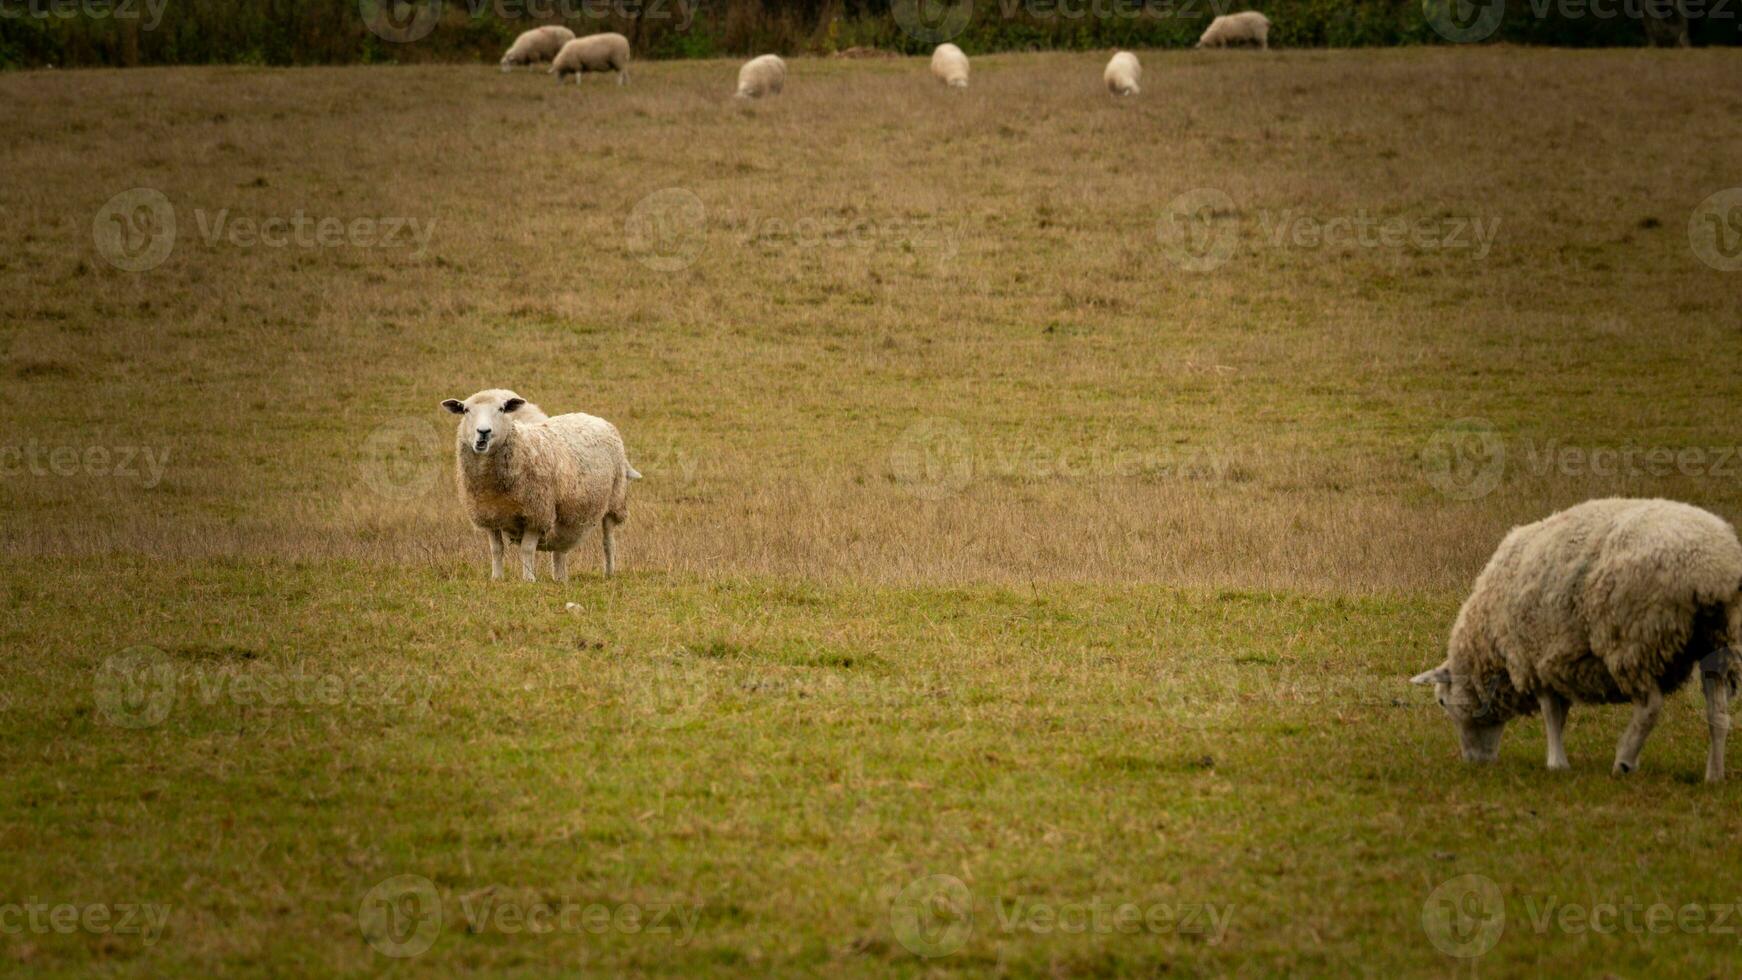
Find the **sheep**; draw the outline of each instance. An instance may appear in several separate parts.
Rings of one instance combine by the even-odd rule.
[[[1711,783],[1723,780],[1725,742],[1730,725],[1728,703],[1742,681],[1742,671],[1732,650],[1742,638],[1742,547],[1730,523],[1697,507],[1665,500],[1607,499],[1589,501],[1509,532],[1479,577],[1450,630],[1447,660],[1411,681],[1435,686],[1438,701],[1457,726],[1464,759],[1486,763],[1496,758],[1504,726],[1511,718],[1541,709],[1546,720],[1548,769],[1569,768],[1561,736],[1570,703],[1633,703],[1633,718],[1617,745],[1613,773],[1634,772],[1644,743],[1658,719],[1662,703],[1700,667],[1710,741],[1705,778]]]
[[[600,33],[574,39],[564,44],[553,61],[548,73],[555,75],[560,85],[569,75],[574,75],[578,84],[587,72],[617,71],[617,84],[621,86],[628,81],[627,70],[630,59],[630,49],[628,39],[619,33]]]
[[[935,49],[930,66],[932,74],[941,82],[953,88],[964,88],[968,87],[969,61],[960,48],[954,44],[946,43],[940,45]]]
[[[782,92],[786,75],[786,64],[778,55],[768,54],[753,59],[745,63],[740,70],[735,98],[742,99],[752,99]]]
[[[1197,48],[1219,48],[1233,45],[1254,43],[1262,49],[1268,50],[1267,38],[1271,23],[1263,14],[1255,11],[1246,11],[1238,13],[1218,16],[1213,19],[1196,44]]]
[[[520,34],[501,59],[500,65],[502,72],[509,72],[513,67],[554,60],[566,43],[575,39],[574,31],[559,25],[550,25],[532,29]]]
[[[629,483],[642,477],[630,464],[619,431],[608,421],[581,412],[549,417],[511,390],[488,389],[462,400],[444,399],[442,407],[461,417],[457,430],[456,455],[461,500],[472,523],[486,534],[491,560],[491,580],[502,580],[505,543],[518,543],[524,581],[534,581],[537,551],[553,552],[553,580],[567,582],[567,557],[590,527],[601,527],[605,576],[614,574],[614,529],[626,520]]]
[[[1112,56],[1104,71],[1104,82],[1111,93],[1118,96],[1136,95],[1140,93],[1139,82],[1141,75],[1141,66],[1135,54],[1127,51],[1119,51]]]

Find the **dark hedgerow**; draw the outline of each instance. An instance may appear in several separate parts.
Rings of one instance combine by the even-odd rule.
[[[1699,0],[1304,0],[892,0],[638,0],[213,0],[0,0],[0,67],[239,63],[275,65],[493,60],[519,30],[559,21],[582,33],[616,30],[627,35],[640,58],[714,57],[758,52],[825,53],[861,44],[915,55],[929,51],[938,38],[900,26],[914,17],[946,18],[961,29],[950,38],[971,54],[1015,50],[1183,47],[1191,45],[1211,16],[1240,9],[1264,10],[1275,23],[1271,43],[1281,47],[1345,47],[1448,43],[1431,25],[1429,13],[1442,10],[1467,22],[1499,2],[1505,14],[1481,41],[1577,47],[1674,43],[1685,20],[1687,37],[1694,45],[1729,45],[1742,41],[1742,8]],[[407,19],[426,14],[431,28],[407,43],[371,30],[371,16]]]

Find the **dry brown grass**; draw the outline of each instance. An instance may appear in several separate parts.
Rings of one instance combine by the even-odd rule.
[[[935,85],[921,61],[794,60],[786,96],[744,108],[729,100],[736,63],[639,63],[629,89],[459,67],[29,73],[0,77],[11,136],[0,149],[0,292],[8,443],[167,449],[164,481],[12,474],[3,480],[6,553],[247,554],[418,562],[482,557],[451,496],[443,397],[510,385],[554,411],[587,410],[618,422],[642,471],[625,544],[629,566],[689,573],[933,583],[1073,579],[1359,591],[1460,590],[1507,526],[1591,495],[1661,493],[1742,515],[1742,461],[1663,476],[1532,472],[1526,451],[1545,446],[1730,447],[1742,310],[1737,278],[1698,262],[1685,229],[1702,198],[1742,181],[1742,76],[1733,51],[1550,52],[1503,49],[1147,55],[1144,96],[1115,102],[1099,88],[1100,53],[979,58],[965,95]],[[1499,221],[1490,254],[1379,247],[1275,247],[1266,222],[1288,210],[1324,219],[1359,215]],[[196,212],[237,216],[402,217],[435,223],[429,249],[245,247],[202,239]],[[136,186],[161,189],[176,206],[179,238],[166,263],[141,275],[112,269],[93,246],[92,219],[112,195]],[[1509,453],[1503,482],[1473,502],[1445,499],[1424,478],[1420,455],[1438,429],[1468,415],[1490,420]],[[1214,273],[1178,269],[1156,230],[1172,200],[1206,186],[1230,195],[1237,252]],[[661,272],[626,244],[626,224],[648,194],[676,187],[706,209],[691,265]],[[913,493],[928,448],[949,492]]]

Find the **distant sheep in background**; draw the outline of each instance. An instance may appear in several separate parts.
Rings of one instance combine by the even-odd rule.
[[[958,46],[948,43],[937,46],[931,60],[931,73],[945,84],[954,88],[964,88],[968,87],[969,62],[966,56]]]
[[[627,83],[627,69],[630,59],[630,49],[628,39],[619,33],[600,33],[574,39],[564,44],[548,72],[555,75],[559,84],[569,75],[575,75],[578,84],[587,72],[617,71],[617,85]]]
[[[1141,66],[1135,54],[1127,51],[1118,51],[1109,61],[1104,71],[1104,82],[1111,93],[1118,96],[1137,95],[1140,91]]]
[[[1268,49],[1267,39],[1271,23],[1263,14],[1255,11],[1246,11],[1238,13],[1215,17],[1200,37],[1196,48],[1220,48],[1232,45],[1255,44],[1262,49]]]
[[[529,30],[520,34],[501,59],[500,66],[504,73],[517,66],[553,61],[567,43],[575,38],[573,31],[563,26],[551,25]]]
[[[786,64],[778,55],[768,54],[753,59],[744,64],[739,73],[735,97],[741,99],[752,99],[782,92],[786,75]]]
[[[1728,522],[1697,507],[1665,500],[1604,499],[1586,502],[1510,532],[1477,579],[1452,628],[1445,663],[1412,679],[1413,683],[1434,685],[1439,702],[1456,724],[1466,761],[1493,761],[1507,721],[1541,708],[1546,721],[1549,769],[1569,768],[1561,735],[1570,703],[1633,703],[1635,713],[1616,750],[1615,774],[1636,770],[1640,751],[1657,721],[1663,700],[1700,670],[1710,739],[1706,780],[1723,780],[1725,743],[1731,723],[1728,704],[1742,678],[1734,649],[1742,640],[1742,545]]]
[[[462,416],[457,433],[457,461],[461,499],[473,524],[486,533],[490,549],[492,580],[502,579],[505,544],[515,542],[521,552],[523,579],[534,582],[536,553],[540,550],[553,552],[553,578],[560,583],[567,581],[567,557],[593,525],[601,528],[605,575],[614,573],[614,528],[626,520],[629,483],[642,477],[629,463],[621,437],[611,422],[578,412],[550,418],[512,391],[492,388],[461,400],[447,399],[442,404],[449,412]]]

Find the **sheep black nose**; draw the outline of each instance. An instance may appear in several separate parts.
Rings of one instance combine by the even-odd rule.
[[[481,428],[476,430],[477,438],[484,439],[486,438],[491,434],[492,430],[487,428]]]

